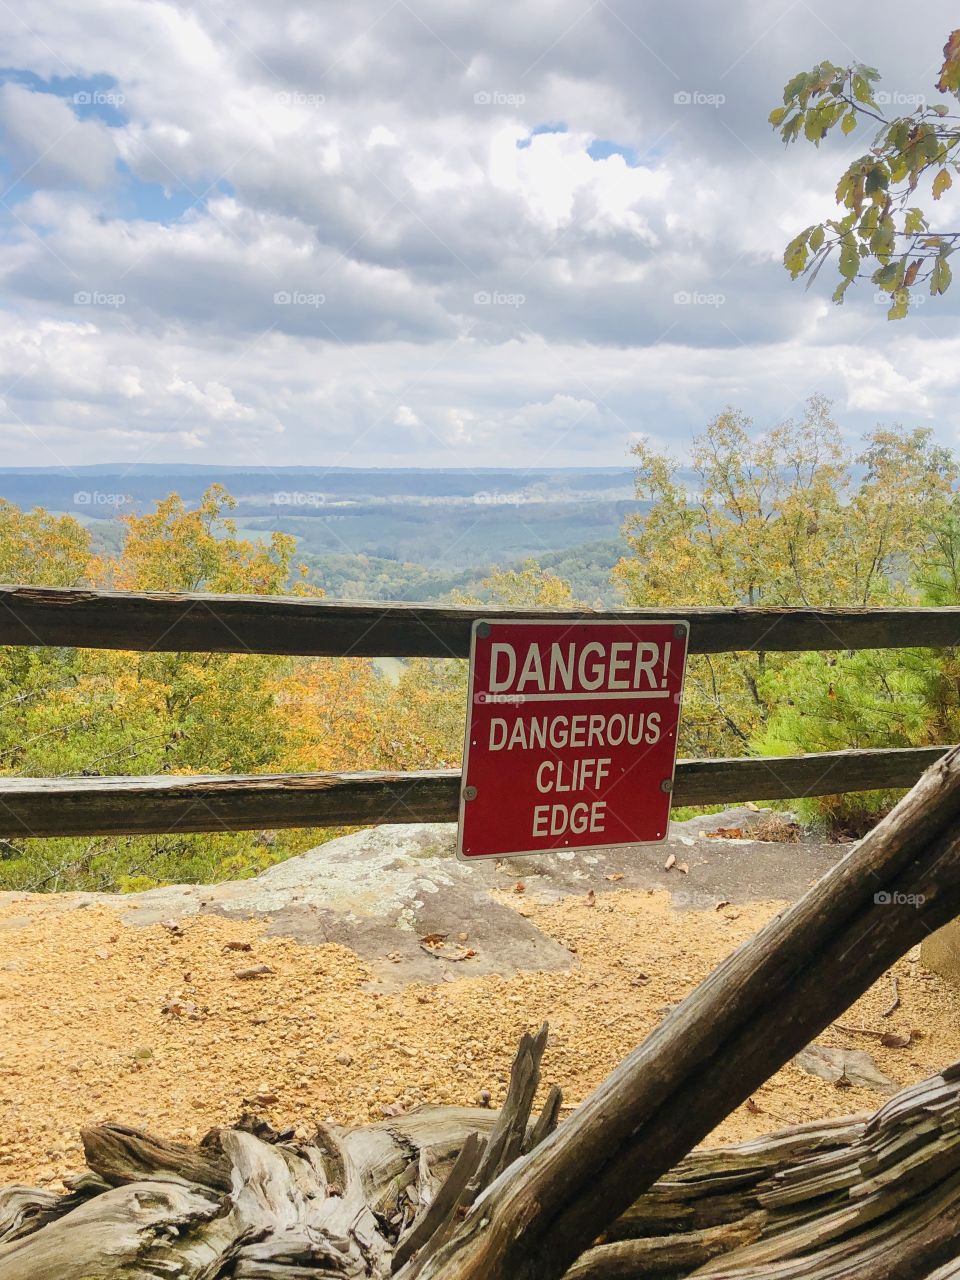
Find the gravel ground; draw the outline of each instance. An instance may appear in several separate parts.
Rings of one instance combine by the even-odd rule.
[[[570,968],[471,976],[470,934],[455,939],[465,957],[440,967],[448,980],[385,989],[370,961],[342,944],[308,944],[269,933],[269,919],[234,919],[212,914],[193,914],[175,926],[126,924],[117,909],[93,902],[69,911],[52,896],[9,897],[0,907],[0,1181],[59,1186],[60,1177],[83,1167],[78,1135],[83,1125],[110,1120],[144,1127],[170,1139],[191,1140],[253,1108],[278,1126],[308,1129],[318,1118],[356,1125],[426,1101],[474,1105],[485,1088],[496,1106],[504,1095],[509,1065],[520,1032],[548,1020],[552,1031],[544,1062],[544,1085],[559,1083],[569,1105],[579,1101],[727,954],[785,904],[771,901],[677,911],[665,891],[606,887],[592,902],[585,893],[539,902],[528,892],[496,888],[492,896],[570,954]],[[845,1027],[922,1032],[906,1049],[887,1049],[856,1031],[829,1028],[818,1043],[867,1050],[882,1070],[902,1084],[918,1080],[960,1056],[960,994],[923,970],[913,954],[896,965],[901,1005],[887,1018],[892,986],[888,975],[841,1019]],[[866,1088],[840,1088],[788,1065],[712,1135],[712,1142],[736,1141],[789,1123],[876,1107],[884,1096]],[[270,971],[245,979],[236,973],[260,965]]]

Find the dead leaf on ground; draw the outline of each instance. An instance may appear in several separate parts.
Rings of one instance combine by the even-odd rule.
[[[605,878],[607,881],[614,882],[622,881],[625,878],[623,873],[617,872],[606,874]]]
[[[721,828],[710,831],[706,831],[702,834],[709,839],[740,839],[745,838],[745,834],[742,828]]]
[[[430,947],[444,942],[449,935],[447,932],[433,932],[420,937],[420,943]]]
[[[182,936],[183,930],[181,923],[174,920],[160,921],[160,926],[168,931],[174,936]]]
[[[864,1087],[887,1093],[894,1093],[900,1087],[898,1083],[883,1073],[871,1057],[863,1051],[824,1046],[814,1042],[810,1044],[792,1059],[793,1064],[802,1070],[833,1083],[839,1088]]]
[[[903,1048],[907,1047],[911,1044],[912,1038],[912,1034],[902,1033],[888,1032],[882,1034],[879,1038],[881,1044],[886,1047],[891,1048]]]
[[[194,1002],[187,1000],[175,999],[168,1002],[162,1007],[161,1012],[165,1015],[178,1018],[187,1018],[193,1020],[201,1019],[205,1010]]]
[[[719,911],[726,907],[730,905],[729,900],[721,900],[716,903],[715,910]]]
[[[268,1090],[262,1090],[256,1092],[252,1097],[243,1099],[245,1103],[254,1103],[260,1105],[271,1105],[279,1102],[279,1096],[276,1092]]]
[[[514,890],[515,893],[520,894],[524,893],[526,887],[524,882],[520,881],[516,883]]]
[[[591,906],[595,906],[596,902],[595,890],[591,889],[587,892],[586,899],[586,905]]]
[[[272,975],[274,971],[269,965],[261,963],[257,965],[246,968],[235,970],[234,975],[237,979],[246,980]]]
[[[420,945],[422,950],[437,959],[459,962],[475,957],[477,953],[475,949],[461,946],[453,943],[443,942],[428,944],[422,941]]]
[[[689,873],[689,868],[688,863],[684,862],[682,863],[678,863],[676,869],[681,873],[685,875]]]
[[[228,940],[224,945],[224,951],[237,951],[248,952],[252,951],[252,943],[239,940]]]

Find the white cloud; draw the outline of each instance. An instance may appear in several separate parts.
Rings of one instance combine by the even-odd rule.
[[[900,88],[928,90],[939,38],[953,24],[947,0],[934,0],[925,30],[910,39],[870,23],[867,0],[829,15],[835,37],[801,5],[762,15],[744,0],[723,8],[692,0],[682,14],[649,0],[584,8],[581,0],[520,0],[507,23],[494,7],[361,0],[347,8],[238,0],[229,13],[162,0],[24,0],[20,21],[7,17],[7,63],[36,78],[1,90],[13,173],[26,175],[5,198],[14,207],[0,249],[7,310],[0,319],[0,370],[6,371],[5,456],[39,462],[42,443],[68,459],[117,456],[171,459],[188,446],[198,458],[296,462],[310,460],[434,462],[622,461],[633,438],[682,439],[730,400],[766,423],[818,388],[835,394],[857,424],[878,415],[935,422],[947,439],[955,429],[957,302],[931,302],[904,326],[888,326],[867,292],[838,310],[828,304],[829,285],[791,285],[778,259],[795,229],[830,212],[836,173],[866,142],[859,132],[837,145],[782,151],[764,120],[789,75],[820,57],[846,58],[844,44],[897,75]],[[80,118],[63,86],[67,76],[115,87],[123,102],[111,116]],[[724,96],[721,107],[676,104],[679,88]],[[607,158],[591,158],[596,140],[615,146]]]
[[[0,113],[3,117],[5,137],[4,146],[12,164],[14,183],[47,184],[77,184],[84,188],[97,189],[106,186],[112,180],[117,152],[113,131],[97,121],[80,120],[64,99],[54,94],[35,92],[17,83],[9,82],[0,86]]]

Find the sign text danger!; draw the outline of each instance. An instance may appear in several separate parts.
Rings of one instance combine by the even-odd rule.
[[[664,839],[668,819],[688,630],[686,622],[641,622],[509,620],[474,623],[458,851],[463,858],[596,846],[615,846]]]

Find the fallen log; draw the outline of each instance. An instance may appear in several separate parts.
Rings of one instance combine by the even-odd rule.
[[[302,1280],[320,1276],[384,1280],[392,1273],[420,1274],[455,1227],[477,1181],[484,1152],[508,1152],[501,1135],[516,1134],[532,1066],[536,1075],[545,1034],[525,1038],[514,1067],[515,1084],[501,1113],[465,1108],[426,1108],[354,1131],[323,1129],[305,1142],[246,1119],[240,1128],[214,1131],[197,1147],[168,1143],[122,1126],[99,1126],[84,1135],[89,1170],[66,1196],[21,1187],[0,1191],[0,1274],[4,1280],[81,1280],[168,1276],[186,1280]],[[873,1114],[796,1126],[731,1148],[693,1151],[648,1190],[571,1266],[564,1280],[618,1280],[697,1275],[721,1280],[948,1280],[960,1272],[960,1077],[960,1066],[900,1092]]]

